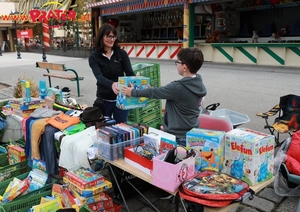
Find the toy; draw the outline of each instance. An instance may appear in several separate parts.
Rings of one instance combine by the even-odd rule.
[[[223,172],[231,175],[246,182],[250,185],[254,185],[267,180],[273,176],[274,162],[274,136],[269,135],[264,133],[244,128],[237,128],[226,133],[225,150],[225,162]]]
[[[145,107],[148,103],[148,98],[142,97],[127,97],[123,94],[120,91],[117,96],[116,105],[118,108],[127,110],[128,109],[132,109],[136,108]],[[131,76],[129,77],[119,77],[118,84],[120,90],[121,90],[123,86],[133,86],[135,90],[142,90],[146,88],[150,87],[150,78],[141,76]]]
[[[225,133],[222,131],[216,131],[197,128],[194,128],[188,131],[186,135],[187,147],[192,149],[196,152],[195,163],[195,171],[201,171],[208,170],[217,171],[221,171],[223,167],[224,155],[224,151]]]

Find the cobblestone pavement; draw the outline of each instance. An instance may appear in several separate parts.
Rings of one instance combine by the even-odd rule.
[[[243,126],[256,130],[263,131],[263,120],[259,119],[255,116],[256,112],[267,110],[279,102],[279,97],[291,93],[299,94],[299,86],[280,86],[286,84],[295,85],[299,84],[299,76],[300,72],[296,68],[280,67],[267,67],[236,65],[205,63],[201,71],[202,76],[204,80],[209,93],[205,99],[207,105],[216,101],[221,102],[221,106],[245,113],[249,115],[251,121]],[[34,53],[26,53],[22,52],[22,59],[16,60],[16,53],[9,53],[5,52],[0,58],[0,84],[10,86],[0,90],[0,100],[2,101],[13,97],[13,88],[19,76],[23,74],[36,80],[42,79],[42,72],[35,69],[35,61],[42,61],[42,55]],[[299,197],[287,197],[277,196],[271,184],[256,194],[253,200],[248,200],[236,208],[229,211],[231,212],[295,212],[297,207]],[[90,106],[94,99],[95,81],[87,62],[87,58],[80,58],[64,57],[52,55],[47,55],[47,60],[50,62],[67,64],[67,67],[76,67],[80,75],[82,75],[86,78],[81,82],[81,89],[82,97],[77,98],[79,103],[86,103]],[[178,76],[172,61],[165,61],[145,60],[144,58],[143,62],[156,63],[160,62],[161,84],[165,84],[179,77]],[[174,204],[169,200],[160,200],[158,197],[161,191],[153,187],[144,193],[161,212],[174,210]],[[150,212],[155,211],[138,195],[128,199],[128,205],[131,212]],[[58,79],[54,82],[58,84],[62,87],[69,86],[76,95],[76,83]],[[132,62],[141,62],[141,60],[136,59],[132,59]],[[103,174],[107,175],[107,169],[103,169]],[[182,206],[179,211],[183,211]],[[125,211],[123,206],[122,211]]]

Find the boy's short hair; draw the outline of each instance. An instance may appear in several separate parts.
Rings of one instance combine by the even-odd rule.
[[[190,73],[196,74],[198,71],[202,66],[204,59],[202,51],[199,48],[193,47],[189,48],[182,48],[177,55],[177,56],[180,61],[188,66]]]

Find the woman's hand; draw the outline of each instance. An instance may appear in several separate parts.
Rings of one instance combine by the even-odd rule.
[[[129,87],[125,86],[122,87],[121,92],[126,96],[131,97],[131,92],[134,88],[130,83]]]
[[[118,82],[114,82],[112,85],[112,89],[115,94],[118,95],[119,93]]]

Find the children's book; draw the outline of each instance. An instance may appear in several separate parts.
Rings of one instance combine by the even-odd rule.
[[[116,130],[117,131],[118,131],[122,138],[122,141],[124,141],[128,140],[128,136],[127,133],[129,133],[125,131],[120,128],[116,127],[117,126],[113,125],[109,127],[111,127],[111,128]]]
[[[148,148],[154,150],[150,152],[154,153],[152,152],[156,153],[153,155],[156,156],[159,154],[160,138],[157,134],[153,133],[148,133],[150,134],[144,134],[143,136],[144,142],[144,146]]]
[[[112,144],[113,140],[112,142],[112,138],[111,133],[100,128],[101,129],[97,129],[97,139],[98,139],[102,142]]]
[[[32,208],[34,212],[55,212],[60,209],[64,207],[62,206],[61,202],[56,199],[54,199],[54,200],[43,203],[39,205],[33,206]]]
[[[160,154],[166,153],[168,150],[172,150],[177,147],[177,142],[169,139],[165,138],[162,137],[160,140]]]

